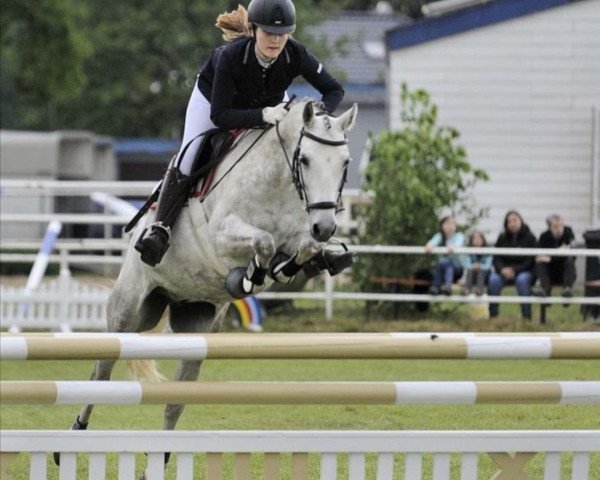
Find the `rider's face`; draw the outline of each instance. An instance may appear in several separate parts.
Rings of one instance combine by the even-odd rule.
[[[262,55],[270,59],[276,58],[282,51],[289,37],[289,34],[274,34],[267,32],[259,27],[256,27],[256,40],[259,51]]]

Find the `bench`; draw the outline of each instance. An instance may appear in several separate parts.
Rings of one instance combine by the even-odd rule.
[[[430,280],[400,277],[376,276],[369,278],[370,282],[374,284],[393,288],[393,293],[399,293],[400,287],[408,288],[412,288],[416,286],[429,287],[432,283]],[[547,316],[547,308],[553,305],[545,304],[539,304],[540,308],[540,324],[546,324]],[[585,282],[585,286],[591,288],[600,288],[600,280],[593,281]],[[394,302],[394,315],[396,316],[398,312],[398,302]],[[553,284],[551,288],[560,288],[562,285]],[[367,313],[369,312],[368,303],[367,301]],[[415,302],[425,304],[426,302]]]
[[[373,283],[385,286],[388,285],[392,285],[401,286],[409,288],[416,286],[422,286],[426,287],[431,285],[431,281],[423,279],[410,278],[390,277],[376,276],[378,277],[371,277],[370,280]]]
[[[417,286],[425,288],[431,286],[432,282],[426,279],[380,276],[376,276],[369,279],[370,282],[376,285],[380,285],[383,287],[389,287],[392,293],[401,293],[400,288],[413,288]],[[399,306],[399,302],[393,302],[393,314],[395,318],[398,314]],[[428,302],[415,302],[419,311],[420,309],[418,305],[428,306]],[[366,302],[366,308],[367,318],[369,318],[369,302]],[[426,310],[429,307],[425,307]]]

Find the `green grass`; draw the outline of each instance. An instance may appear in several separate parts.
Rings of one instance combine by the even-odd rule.
[[[352,406],[221,406],[187,406],[178,425],[179,430],[264,429],[382,429],[386,430],[573,429],[600,429],[600,407],[585,405],[562,406],[558,405]],[[494,380],[600,380],[600,361],[552,360],[483,360],[479,361],[443,360],[339,360],[335,361],[315,360],[293,361],[271,360],[216,360],[205,362],[200,380],[277,381],[332,380],[343,381]],[[336,319],[325,321],[322,303],[298,302],[295,312],[269,315],[264,322],[266,331],[316,332],[330,331],[564,331],[600,329],[597,323],[583,322],[576,307],[553,306],[549,311],[549,323],[545,326],[521,320],[517,306],[502,305],[502,316],[493,321],[469,319],[467,306],[439,305],[427,316],[406,312],[395,318],[372,317],[366,321],[363,302],[340,302],[335,305]],[[79,406],[7,406],[0,406],[0,426],[4,429],[64,429],[69,427],[79,410]],[[1,363],[1,380],[86,380],[94,364],[88,361],[17,361]],[[163,407],[150,405],[138,406],[100,406],[95,409],[90,422],[90,429],[161,429]],[[497,469],[488,456],[480,456],[480,478],[490,478]],[[16,480],[27,478],[27,458],[23,456],[11,468]],[[533,478],[542,478],[543,456],[538,455],[526,470]],[[600,478],[600,453],[592,455],[591,478]],[[163,361],[158,363],[166,376],[173,377],[176,361]],[[318,478],[318,457],[310,454],[311,478]],[[109,478],[116,478],[116,457],[110,454],[108,464]],[[123,363],[119,362],[113,376],[115,380],[127,378]],[[204,457],[198,454],[196,464],[197,478],[203,478]],[[260,462],[257,456],[252,457],[253,478],[260,478]],[[285,479],[290,477],[291,459],[285,455],[282,464]],[[374,478],[375,459],[371,455],[367,459],[368,478]],[[227,454],[224,465],[227,475],[232,475],[233,457]],[[565,457],[564,479],[570,478],[570,455]],[[431,457],[425,456],[424,474],[431,476]],[[398,476],[403,470],[403,456],[397,456],[395,467]],[[340,456],[339,465],[340,475],[347,470],[347,458]],[[49,461],[49,479],[58,478],[58,470]],[[453,456],[453,479],[458,478],[459,460]],[[167,479],[175,478],[174,462],[167,468]],[[82,475],[86,475],[86,462],[84,454],[81,459]],[[139,454],[138,464],[141,469],[146,459]],[[229,321],[225,329],[232,330]]]

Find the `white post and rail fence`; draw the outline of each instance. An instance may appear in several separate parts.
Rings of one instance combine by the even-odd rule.
[[[0,219],[1,224],[44,224],[57,221],[67,224],[97,224],[107,226],[124,225],[132,218],[124,201],[110,195],[145,196],[156,186],[156,182],[72,182],[41,180],[4,180],[0,181],[0,192],[3,197],[14,197],[31,195],[64,196],[80,195],[94,198],[105,205],[113,205],[110,209],[118,214],[68,213],[3,213]],[[301,292],[262,292],[258,298],[265,300],[283,300],[306,299],[324,302],[326,319],[332,319],[334,314],[334,302],[346,300],[400,302],[444,302],[477,304],[482,302],[482,298],[459,296],[435,296],[419,294],[362,292],[337,290],[334,281],[325,274],[323,291]],[[48,263],[60,263],[62,273],[66,275],[72,265],[120,265],[127,246],[125,239],[60,239],[55,242],[51,253],[45,257]],[[468,248],[454,248],[456,254],[481,254],[521,256],[548,255],[555,256],[600,257],[600,249],[586,249],[578,248],[566,250],[530,249]],[[0,243],[0,263],[33,263],[37,256],[34,252],[41,246],[38,240],[7,240]],[[598,305],[600,301],[599,297],[583,297],[561,298],[557,297],[489,296],[483,301],[493,303],[508,303]],[[429,252],[422,246],[368,245],[349,246],[351,251],[364,255],[383,254],[398,255],[447,254],[447,248],[436,248]],[[55,292],[25,292],[9,288],[3,290],[2,295],[7,302],[18,303],[44,304]],[[93,292],[73,292],[72,298],[63,295],[61,301],[80,305],[85,302],[77,300],[83,296],[95,305],[102,304],[101,296],[108,296],[102,290]],[[358,222],[351,217],[351,208],[347,208],[339,222],[346,231],[360,228]],[[370,195],[356,191],[347,191],[346,198],[348,204],[368,201]],[[15,318],[14,308],[4,302],[2,319],[4,327]],[[64,312],[75,309],[65,304],[59,309]],[[63,278],[60,282],[64,289],[67,280]],[[39,307],[46,311],[55,307]],[[25,322],[21,315],[19,322]],[[39,314],[38,320],[45,315]],[[25,253],[29,249],[33,253]]]

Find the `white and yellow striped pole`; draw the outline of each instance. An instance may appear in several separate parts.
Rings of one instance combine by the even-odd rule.
[[[472,334],[412,334],[396,333],[374,334],[209,334],[201,335],[179,334],[137,334],[85,333],[25,334],[21,335],[3,334],[0,338],[0,359],[5,360],[131,359],[349,359],[481,359],[489,358],[504,359],[600,359],[600,332],[537,335],[523,334],[510,335]]]
[[[169,382],[147,383],[127,381],[103,382],[79,381],[0,381],[0,404],[52,404],[56,405],[79,404],[293,404],[303,405],[374,404],[380,405],[407,404],[600,404],[600,381],[530,382],[355,382]]]

